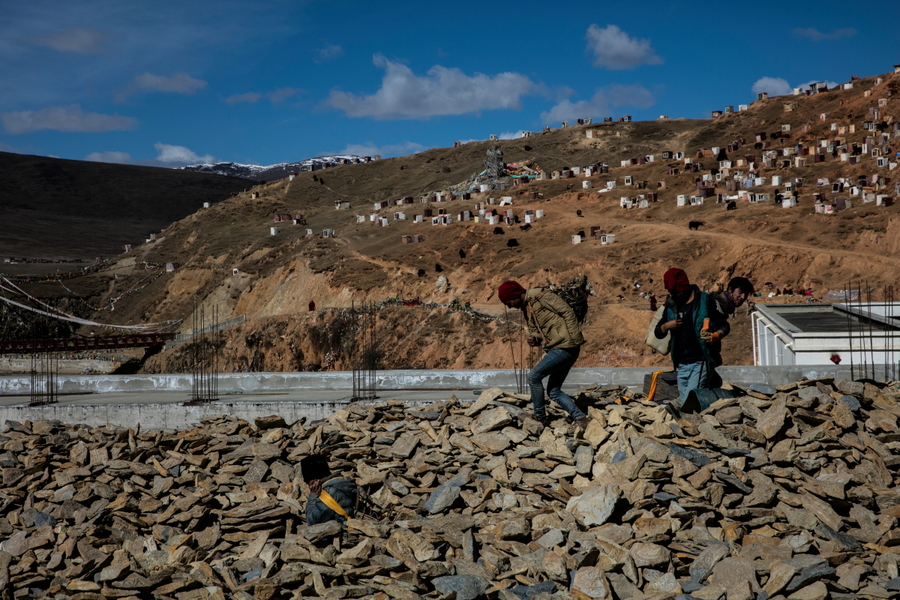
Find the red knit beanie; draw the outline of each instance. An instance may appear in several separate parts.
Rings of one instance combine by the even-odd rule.
[[[685,291],[691,286],[689,280],[684,270],[676,268],[670,268],[664,275],[664,286],[667,291],[671,293]]]
[[[501,302],[506,303],[517,298],[527,291],[516,281],[508,280],[501,284],[498,289],[498,297]]]

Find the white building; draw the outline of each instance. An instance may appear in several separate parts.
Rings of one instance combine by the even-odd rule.
[[[892,365],[895,371],[900,357],[900,322],[896,317],[900,312],[900,305],[881,302],[863,303],[836,303],[756,305],[756,310],[751,316],[754,362],[755,366],[824,365],[836,364],[836,359],[843,365]]]

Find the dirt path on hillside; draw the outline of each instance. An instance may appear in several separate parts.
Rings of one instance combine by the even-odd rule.
[[[766,246],[773,245],[779,248],[789,248],[805,252],[820,253],[824,252],[868,260],[882,260],[900,267],[900,258],[882,255],[873,255],[869,253],[839,248],[817,248],[799,243],[765,238],[761,239],[759,235],[754,239],[733,231],[722,232],[699,229],[691,231],[691,235],[703,236],[718,239],[726,239],[729,244],[736,242],[735,235],[741,243],[750,246]],[[647,230],[657,229],[684,235],[684,226],[670,223],[649,222],[641,225]]]

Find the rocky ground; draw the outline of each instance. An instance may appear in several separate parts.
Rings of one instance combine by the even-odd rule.
[[[435,598],[476,599],[614,598],[732,600],[772,599],[837,600],[893,598],[900,590],[900,487],[900,384],[822,380],[740,390],[699,414],[675,415],[664,406],[634,398],[619,404],[622,389],[585,388],[579,398],[592,419],[584,432],[572,432],[562,417],[545,427],[525,417],[526,399],[493,388],[468,405],[454,398],[421,409],[395,403],[352,406],[321,422],[288,424],[276,416],[249,423],[223,416],[188,430],[167,432],[78,426],[47,421],[7,423],[1,437],[0,586],[2,598],[153,599]],[[343,530],[334,523],[312,526],[304,524],[305,491],[299,475],[298,460],[314,451],[326,452],[335,471],[356,481],[367,493],[373,516],[356,515]]]

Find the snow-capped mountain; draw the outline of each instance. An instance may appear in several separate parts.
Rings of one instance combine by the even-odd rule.
[[[200,164],[181,167],[181,169],[205,173],[209,173],[261,181],[271,181],[286,177],[292,173],[316,170],[342,164],[363,162],[367,160],[363,157],[352,155],[334,155],[313,158],[291,163],[282,163],[265,166],[226,162],[211,164]]]

